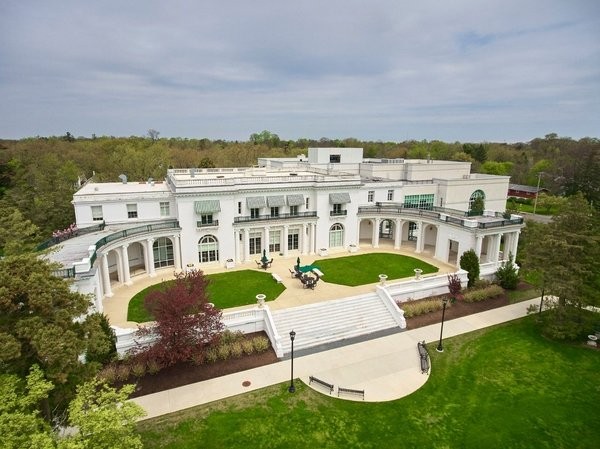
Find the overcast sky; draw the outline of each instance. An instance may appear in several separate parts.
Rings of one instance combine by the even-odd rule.
[[[552,132],[577,139],[585,136],[600,137],[600,0],[411,0],[293,0],[185,1],[171,0],[0,0],[0,138],[72,134],[76,136],[107,135],[121,136],[144,135],[150,127],[159,131],[161,137],[190,137],[247,141],[251,133],[269,130],[284,139],[354,137],[367,140],[526,141]]]

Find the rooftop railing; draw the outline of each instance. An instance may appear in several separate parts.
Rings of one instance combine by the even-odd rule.
[[[234,223],[239,223],[257,221],[275,220],[288,219],[303,218],[308,217],[317,217],[317,211],[309,211],[307,212],[300,212],[296,214],[287,213],[283,213],[276,215],[268,215],[246,216],[234,217]]]

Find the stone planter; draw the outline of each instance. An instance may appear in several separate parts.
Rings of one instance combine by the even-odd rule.
[[[328,256],[328,252],[327,248],[322,248],[320,249],[319,250],[319,254],[321,257]]]
[[[352,244],[350,244],[348,248],[348,249],[350,253],[354,253],[357,252],[358,249],[356,245]]]
[[[235,263],[233,259],[227,259],[225,264],[225,268],[230,269],[235,267]]]
[[[415,280],[420,280],[423,270],[421,269],[414,269],[415,276]]]
[[[381,287],[382,286],[384,286],[388,277],[386,274],[379,274],[379,279]]]
[[[257,296],[256,294],[257,303],[259,308],[263,308],[264,307],[266,295],[262,294],[258,294]]]
[[[588,335],[588,340],[587,344],[590,346],[596,347],[598,338],[596,335],[592,334],[590,335]]]

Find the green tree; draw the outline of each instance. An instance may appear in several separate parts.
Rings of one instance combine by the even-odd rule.
[[[472,287],[479,278],[480,272],[480,268],[479,259],[474,250],[470,249],[462,254],[460,260],[460,268],[468,272],[468,287]]]
[[[519,280],[518,272],[517,267],[513,262],[513,257],[510,253],[508,261],[503,261],[498,269],[495,274],[496,279],[499,285],[505,289],[513,290],[517,288]]]
[[[24,381],[15,375],[5,374],[0,375],[0,417],[0,437],[3,449],[50,449],[55,448],[55,439],[48,423],[41,417],[37,408],[38,403],[46,398],[49,392],[53,387],[52,383],[44,379],[43,373],[40,368],[34,365]]]
[[[547,304],[548,311],[544,315],[544,332],[557,339],[574,339],[586,331],[588,314],[584,310],[584,306],[598,306],[597,292],[600,287],[600,229],[598,213],[585,199],[581,193],[569,198],[566,205],[553,219],[549,224],[527,224],[523,261],[524,268],[539,288],[557,299]]]
[[[510,175],[513,166],[513,162],[503,162],[487,161],[481,165],[481,172],[488,174],[506,176]]]
[[[4,202],[0,202],[0,250],[5,255],[23,254],[34,250],[38,239],[38,228],[29,221],[25,219],[19,210],[11,206],[9,206]]]

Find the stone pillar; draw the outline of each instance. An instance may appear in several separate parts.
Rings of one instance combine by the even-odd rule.
[[[499,233],[495,235],[493,247],[492,257],[492,261],[494,262],[498,262],[499,260],[499,256],[501,241],[502,233]]]
[[[520,234],[520,231],[516,231],[513,233],[512,246],[512,253],[514,257],[514,260],[516,260],[517,255],[519,238]]]
[[[282,252],[284,257],[287,257],[288,253],[288,239],[289,225],[284,225],[283,228],[282,243],[281,241],[282,248]],[[302,229],[303,233],[304,233],[302,237],[303,237],[302,246],[304,243],[304,239],[306,235],[304,229],[305,231],[305,225],[303,225]]]
[[[100,255],[101,259],[101,275],[103,283],[104,297],[112,297],[113,293],[111,287],[110,275],[109,271],[108,262],[108,253],[103,253]]]
[[[153,244],[155,240],[152,238],[148,238],[146,242],[147,249],[146,266],[146,270],[147,274],[151,277],[153,277],[157,274],[155,272],[153,248]]]
[[[481,257],[482,244],[483,236],[479,235],[476,235],[476,239],[475,252],[477,256],[479,260]]]
[[[379,229],[381,221],[381,219],[379,218],[375,218],[374,222],[373,237],[373,247],[378,249],[379,245]]]
[[[239,230],[235,229],[233,230],[234,246],[233,244],[234,250],[234,256],[233,258],[236,263],[240,263],[239,250],[240,246],[239,244],[240,234]]]
[[[181,258],[180,235],[178,234],[174,234],[173,237],[174,259],[175,270],[181,270],[182,266],[181,262]]]
[[[243,231],[244,235],[244,239],[243,243],[244,247],[244,262],[248,262],[250,260],[249,247],[249,229],[244,227]]]
[[[263,248],[263,249],[267,249],[266,250],[267,255],[270,255],[270,251],[269,247],[270,243],[270,228],[269,226],[265,226],[264,229],[264,234],[265,242]]]
[[[132,283],[130,275],[128,255],[128,248],[129,244],[125,244],[121,246],[122,256],[122,260],[123,280],[126,286],[127,285],[131,285]]]
[[[400,218],[396,218],[394,222],[395,223],[394,234],[394,249],[400,249],[401,247],[401,240],[402,236],[401,232],[402,228],[402,221]]]
[[[422,222],[416,222],[417,224],[417,238],[415,250],[416,253],[420,253],[423,251],[424,245],[424,223]]]
[[[316,242],[316,223],[312,223],[308,226],[310,226],[309,231],[309,252],[310,256],[315,254]]]

